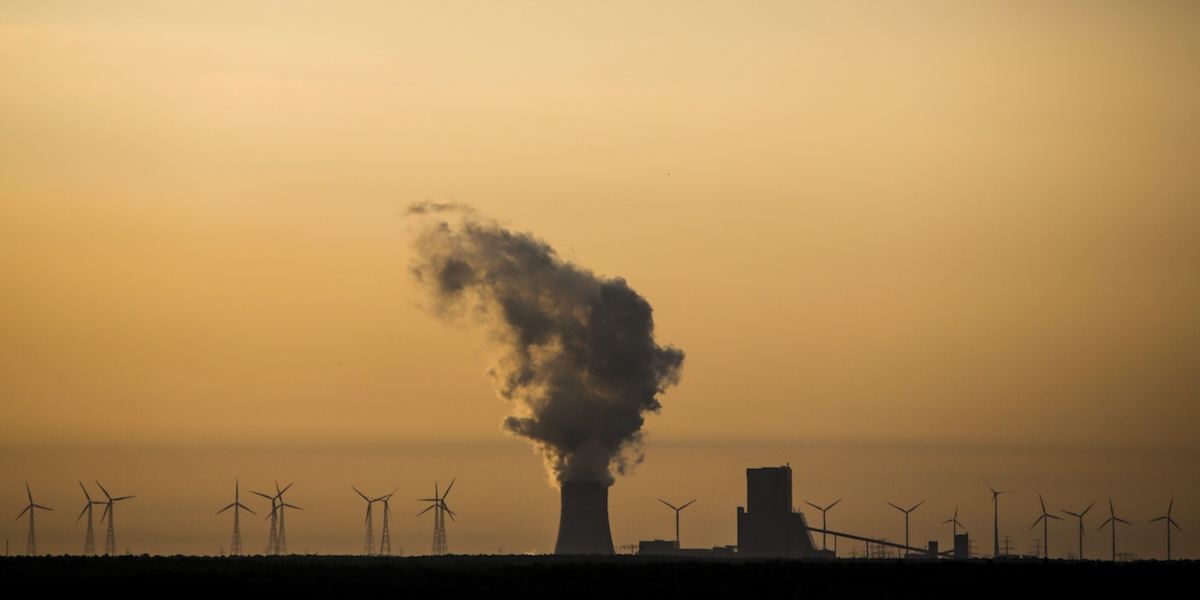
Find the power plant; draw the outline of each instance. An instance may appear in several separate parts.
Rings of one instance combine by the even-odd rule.
[[[608,484],[597,481],[568,481],[562,483],[560,489],[561,507],[559,528],[554,554],[583,555],[610,555],[614,554],[608,514]]]

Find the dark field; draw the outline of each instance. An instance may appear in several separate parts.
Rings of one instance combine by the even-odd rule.
[[[1196,561],[1118,563],[1085,561],[941,562],[840,560],[819,562],[731,560],[688,560],[626,556],[593,559],[549,556],[483,556],[387,558],[300,556],[278,557],[219,558],[142,556],[105,558],[57,557],[11,557],[0,559],[0,574],[10,594],[23,589],[32,594],[57,589],[111,590],[118,593],[191,593],[201,592],[334,594],[361,593],[406,594],[439,594],[453,598],[636,598],[640,597],[839,598],[1046,597],[1047,593],[1075,598],[1086,593],[1110,594],[1122,590],[1144,597],[1166,593],[1168,585],[1186,582],[1200,573]]]

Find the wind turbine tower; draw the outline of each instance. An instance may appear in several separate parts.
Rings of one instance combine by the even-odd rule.
[[[107,499],[104,512],[102,515],[102,523],[107,517],[108,523],[105,545],[105,555],[116,555],[116,548],[114,524],[114,503],[120,501],[132,498],[136,496],[128,496],[113,498],[97,480],[97,484],[105,495]]]
[[[369,498],[356,488],[352,486],[352,489],[362,497],[367,503],[365,522],[366,528],[364,543],[364,556],[374,556],[374,551],[373,525],[372,518],[372,507],[374,502],[379,500]]]
[[[1097,530],[1101,529],[1106,525],[1110,525],[1112,529],[1112,560],[1116,562],[1116,524],[1119,523],[1130,524],[1130,523],[1115,516],[1115,513],[1112,502],[1110,497],[1109,501],[1110,507],[1110,518],[1103,523],[1101,525]]]
[[[279,512],[278,525],[277,550],[277,554],[284,555],[288,553],[287,546],[285,526],[285,512],[286,508],[293,508],[299,510],[303,509],[297,506],[291,505],[285,502],[282,497],[284,493],[294,484],[290,483],[281,490],[276,482],[277,495],[278,503],[277,508]]]
[[[253,514],[257,513],[240,503],[240,488],[238,480],[235,479],[235,502],[227,506],[216,513],[218,515],[231,508],[233,509],[234,521],[230,556],[240,556],[242,552],[242,546],[240,530],[239,510],[244,509]]]
[[[907,510],[889,502],[889,505],[904,513],[905,517],[905,552],[908,553],[909,549],[909,514],[925,502],[923,500]]]
[[[679,507],[677,507],[661,499],[658,500],[675,511],[675,526],[676,534],[675,545],[676,551],[680,549],[680,518],[679,513],[697,500],[695,499]]]
[[[390,499],[394,494],[394,492],[376,499],[376,501],[383,503],[384,510],[383,517],[383,522],[380,545],[380,554],[386,556],[391,556],[391,551],[389,527],[390,509],[389,503]]]
[[[29,514],[29,528],[26,553],[29,557],[37,555],[37,548],[35,532],[35,521],[34,516],[37,509],[54,511],[51,508],[40,505],[34,503],[29,485],[26,481],[27,494],[29,501],[29,505],[13,520],[18,520],[28,512]]]
[[[453,521],[455,513],[446,506],[445,500],[454,483],[454,479],[444,492],[439,496],[437,484],[435,481],[435,494],[433,498],[417,499],[421,502],[431,502],[432,504],[416,516],[419,516],[430,510],[434,510],[434,535],[431,554],[436,555],[443,555],[448,554],[448,547],[444,522],[444,517],[447,513]]]
[[[1083,552],[1083,543],[1084,531],[1083,518],[1094,505],[1093,503],[1079,513],[1076,513],[1063,510],[1064,513],[1077,518],[1079,522],[1078,534],[1079,536],[1079,559],[1083,560],[1084,557]]]
[[[96,556],[94,536],[93,515],[93,506],[97,504],[105,504],[105,503],[91,500],[86,488],[80,480],[80,485],[86,499],[86,503],[77,519],[77,523],[83,516],[86,512],[88,519],[83,556]]]
[[[1000,550],[998,528],[998,496],[1006,492],[994,490],[985,480],[985,486],[986,484],[992,494],[992,501],[994,509],[994,554],[993,558],[1000,558]]]
[[[811,502],[805,501],[808,505],[818,510],[822,513],[822,549],[827,550],[826,538],[827,534],[827,527],[826,512],[840,502],[841,498],[838,499],[838,500],[823,508]]]
[[[944,521],[943,524],[952,524],[952,535],[953,533],[952,541],[957,537],[957,528],[963,525],[957,520],[958,507],[956,506],[954,513],[951,519]],[[965,525],[964,530],[965,532]]]
[[[1173,526],[1178,530],[1182,531],[1181,527],[1174,521],[1171,515],[1173,504],[1173,496],[1170,501],[1166,515],[1149,520],[1150,523],[1162,520],[1166,520],[1167,546],[1167,561],[1171,560],[1171,527]]]
[[[1044,558],[1048,560],[1048,523],[1049,519],[1061,520],[1061,517],[1049,514],[1046,511],[1045,504],[1040,493],[1039,495],[1039,499],[1042,509],[1042,515],[1032,524],[1030,529],[1034,528],[1040,521],[1043,525],[1044,529],[1043,548]]]
[[[276,511],[277,507],[277,498],[257,491],[251,491],[255,494],[265,498],[271,501],[271,510],[269,514],[266,518],[270,520],[270,526],[268,543],[266,549],[265,554],[270,555],[278,555],[278,515]]]

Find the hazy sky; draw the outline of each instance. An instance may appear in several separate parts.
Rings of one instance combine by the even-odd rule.
[[[428,552],[432,525],[414,500],[456,476],[448,543],[459,552],[552,550],[558,500],[531,445],[500,430],[513,407],[497,396],[485,371],[493,359],[482,330],[434,318],[411,274],[416,224],[404,212],[416,201],[457,202],[552,245],[561,257],[604,277],[621,277],[653,306],[657,341],[686,351],[681,379],[646,423],[646,462],[610,490],[616,544],[673,536],[673,514],[656,501],[699,501],[682,514],[685,547],[736,544],[735,509],[745,501],[745,467],[793,465],[797,507],[847,498],[830,513],[830,527],[900,541],[903,517],[888,505],[929,501],[912,515],[913,539],[948,539],[954,506],[980,550],[991,549],[989,483],[1001,490],[1001,524],[1018,552],[1032,551],[1040,491],[1050,509],[1079,511],[1091,502],[1085,554],[1108,556],[1107,499],[1131,525],[1118,531],[1118,550],[1165,557],[1161,516],[1174,495],[1174,556],[1200,557],[1200,314],[1200,8],[1195,2],[756,2],[608,2],[596,6],[543,2],[8,2],[0,10],[0,517],[22,511],[27,480],[38,502],[57,509],[37,516],[41,552],[82,550],[80,480],[139,497],[118,506],[118,544],[136,553],[214,553],[229,544],[230,520],[211,514],[232,500],[233,480],[257,491],[294,480],[292,501],[306,508],[288,523],[291,548],[353,553],[362,549],[362,502],[348,487],[405,498],[392,532],[407,554]],[[1051,524],[1051,555],[1076,548],[1074,523]],[[23,552],[27,524],[6,516],[10,553]],[[243,520],[246,549],[265,546],[265,524]]]

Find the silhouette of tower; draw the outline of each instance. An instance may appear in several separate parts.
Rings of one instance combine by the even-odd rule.
[[[675,511],[675,546],[676,550],[680,549],[680,531],[679,522],[680,512],[696,501],[695,499],[679,507],[673,505],[660,498],[659,501]]]
[[[1044,533],[1042,544],[1044,555],[1044,559],[1048,559],[1048,522],[1050,519],[1061,520],[1061,517],[1051,515],[1047,513],[1042,495],[1039,492],[1039,502],[1041,503],[1042,513],[1036,521],[1032,524],[1030,529],[1034,528],[1040,521],[1043,525]]]
[[[372,510],[373,504],[379,499],[373,499],[369,498],[359,490],[352,486],[352,489],[367,502],[365,521],[366,529],[363,551],[365,556],[370,556],[374,555],[374,542],[373,533]]]
[[[93,506],[96,504],[105,504],[101,502],[92,501],[85,487],[80,480],[80,485],[85,495],[86,501],[85,505],[76,521],[78,522],[86,512],[87,515],[87,526],[83,556],[95,556],[96,552],[94,537],[93,514]]]
[[[952,524],[952,530],[953,538],[951,539],[957,540],[958,538],[957,528],[963,525],[957,520],[958,507],[956,506],[954,513],[951,519],[944,521],[943,524]],[[964,531],[965,533],[965,526]]]
[[[608,484],[598,481],[566,481],[560,485],[560,523],[555,548],[555,554],[578,555],[610,555],[614,554],[608,515]]]
[[[1171,527],[1173,526],[1178,530],[1182,531],[1181,527],[1174,521],[1171,515],[1173,504],[1173,496],[1170,501],[1166,515],[1155,518],[1148,521],[1150,523],[1162,520],[1166,521],[1167,560],[1170,561],[1172,557],[1171,552]],[[1114,554],[1115,552],[1115,541],[1114,543]]]
[[[803,513],[792,511],[792,471],[789,464],[781,467],[750,468],[746,469],[747,483],[747,499],[745,507],[737,506],[738,548],[739,555],[768,558],[802,558],[815,556],[817,551]]]
[[[277,498],[257,491],[251,491],[255,494],[265,498],[271,501],[271,510],[265,519],[270,519],[269,535],[268,542],[265,551],[265,555],[278,555],[278,525]]]
[[[1129,522],[1115,516],[1115,512],[1113,508],[1113,504],[1110,497],[1109,501],[1110,507],[1110,518],[1102,523],[1098,530],[1102,529],[1106,525],[1110,525],[1112,530],[1112,559],[1115,563],[1117,557],[1116,548],[1116,527],[1117,523],[1130,524]]]
[[[240,530],[239,510],[244,509],[256,515],[256,513],[240,503],[240,488],[238,480],[235,479],[235,502],[216,512],[217,516],[228,509],[233,508],[234,522],[230,556],[240,556],[242,553],[242,544]]]
[[[105,503],[105,510],[102,516],[102,523],[106,517],[108,521],[104,554],[110,556],[115,555],[117,551],[116,549],[114,519],[114,504],[119,501],[132,498],[135,496],[128,496],[113,498],[97,480],[97,484],[105,495],[107,499]]]
[[[826,540],[827,523],[826,516],[827,511],[832,508],[840,502],[841,498],[838,499],[838,500],[823,508],[811,502],[805,501],[808,505],[818,510],[822,513],[822,550],[828,550]]]
[[[389,530],[390,508],[389,503],[390,499],[395,492],[394,492],[376,499],[376,501],[382,502],[384,507],[382,528],[380,546],[380,554],[384,556],[390,556],[391,552],[390,535]]]
[[[449,554],[444,521],[444,517],[447,513],[453,521],[455,513],[449,509],[445,502],[445,500],[455,481],[454,479],[444,492],[439,497],[437,484],[435,481],[435,493],[433,498],[418,499],[422,502],[431,502],[431,505],[416,515],[419,516],[430,510],[434,510],[434,534],[431,555],[444,555]]]
[[[1083,547],[1084,529],[1083,518],[1094,505],[1094,502],[1082,511],[1078,513],[1063,510],[1063,512],[1078,519],[1079,554],[1078,555],[1079,560],[1084,560]]]
[[[35,532],[35,521],[34,517],[37,509],[54,511],[51,508],[40,505],[34,503],[29,485],[26,481],[27,492],[29,503],[25,509],[19,514],[15,520],[19,520],[27,511],[29,514],[29,527],[26,552],[27,556],[33,556],[37,555],[37,548]]]
[[[985,486],[986,484],[992,494],[992,500],[994,511],[994,553],[993,558],[998,558],[1001,556],[1000,545],[998,530],[998,496],[1006,492],[994,490],[985,480]]]
[[[276,481],[277,496],[278,502],[277,508],[279,512],[278,525],[277,550],[277,554],[284,555],[288,554],[285,524],[285,512],[286,508],[293,508],[298,510],[302,510],[300,507],[289,504],[283,499],[283,495],[293,484],[289,484],[280,490]]]
[[[923,500],[907,510],[889,502],[889,505],[905,514],[905,553],[907,554],[910,548],[909,539],[909,514],[925,502]]]

